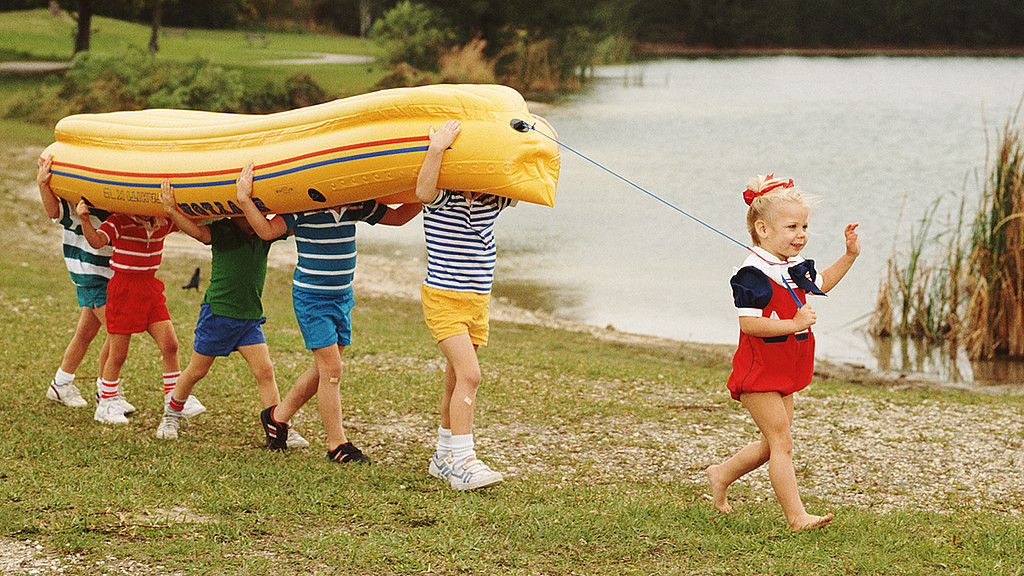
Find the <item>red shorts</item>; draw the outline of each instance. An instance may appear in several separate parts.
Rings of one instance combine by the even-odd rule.
[[[154,276],[149,274],[131,274],[115,273],[108,283],[107,290],[107,302],[105,310],[107,329],[108,333],[119,334],[132,334],[145,332],[151,324],[170,319],[164,294],[164,284]]]

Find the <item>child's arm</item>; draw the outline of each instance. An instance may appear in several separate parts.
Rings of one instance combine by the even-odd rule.
[[[391,226],[401,226],[407,223],[422,211],[422,204],[418,203],[407,203],[401,205],[396,208],[389,208],[385,214],[378,223]]]
[[[258,236],[267,241],[273,240],[282,236],[287,232],[287,224],[279,215],[275,215],[273,219],[269,220],[259,211],[252,199],[252,188],[254,165],[250,162],[242,170],[236,183],[237,189],[237,198],[247,220]]]
[[[80,201],[76,207],[76,211],[81,221],[81,228],[83,235],[91,246],[96,249],[102,248],[111,242],[109,238],[105,233],[98,232],[93,226],[89,217],[89,207],[84,201]]]
[[[47,216],[51,219],[55,219],[59,217],[60,213],[60,205],[49,184],[51,175],[50,170],[52,162],[52,155],[48,155],[38,169],[37,176],[37,182],[40,194],[41,201]]]
[[[806,304],[799,308],[793,319],[777,319],[755,316],[740,316],[739,321],[740,329],[743,333],[757,337],[768,338],[798,333],[806,330],[816,322],[816,313],[810,305]]]
[[[447,120],[436,132],[431,125],[428,134],[430,141],[427,152],[417,178],[416,195],[419,200],[424,203],[434,202],[438,195],[437,185],[443,154],[454,141],[461,130],[461,123],[457,120]]]
[[[856,223],[847,225],[844,231],[846,243],[846,253],[825,270],[821,272],[822,280],[821,290],[827,293],[838,284],[852,266],[855,260],[859,255],[861,248],[858,235],[856,231],[859,223]]]
[[[204,244],[210,244],[212,237],[209,227],[200,225],[186,217],[180,210],[177,205],[173,189],[170,185],[168,179],[163,179],[161,186],[161,194],[160,198],[165,212],[169,218],[179,230],[191,236]]]

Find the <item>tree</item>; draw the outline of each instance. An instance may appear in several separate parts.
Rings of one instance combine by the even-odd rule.
[[[388,12],[374,24],[370,32],[370,37],[382,45],[387,53],[387,61],[394,66],[405,64],[422,71],[437,71],[439,58],[443,51],[451,46],[453,38],[450,26],[439,10],[423,4],[419,4],[406,0]]]
[[[73,16],[77,23],[77,30],[75,38],[74,49],[75,54],[89,50],[90,45],[91,23],[93,12],[93,7],[92,0],[78,0],[78,11]]]
[[[151,35],[149,43],[149,54],[156,54],[159,49],[159,34],[161,26],[162,13],[163,9],[163,2],[159,0],[154,0],[152,8],[151,19]]]

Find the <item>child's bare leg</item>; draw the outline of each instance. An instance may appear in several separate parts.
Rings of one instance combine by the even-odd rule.
[[[102,345],[99,357],[98,368],[98,376],[102,377],[104,367],[106,363],[109,356],[110,345],[108,339],[104,337],[103,345]]]
[[[799,496],[792,460],[792,442],[791,427],[793,411],[793,402],[792,395],[783,396],[777,392],[745,393],[740,400],[749,411],[768,444],[770,452],[769,467],[769,477],[777,498],[787,519],[787,523],[792,530],[801,530],[822,527],[832,519],[832,514],[824,516],[815,516],[807,513]]]
[[[440,406],[441,424],[441,428],[451,430],[451,400],[454,392],[456,381],[455,369],[451,363],[447,361],[444,376],[444,390]]]
[[[103,372],[103,368],[109,356],[109,342],[104,331],[104,338],[99,357],[98,371],[97,373],[98,377],[102,377]],[[96,319],[105,330],[106,325],[105,320],[105,306],[99,306],[99,307],[91,309],[91,312]]]
[[[182,402],[188,399],[192,392],[196,383],[206,376],[215,359],[214,357],[203,355],[193,351],[190,361],[186,368],[182,371],[171,393],[172,397]]]
[[[114,334],[108,333],[107,338],[107,342],[109,347],[107,361],[103,366],[102,379],[108,382],[116,382],[119,378],[120,372],[127,358],[131,336],[130,334]]]
[[[481,378],[481,374],[475,346],[467,333],[442,340],[439,345],[448,362],[448,370],[454,373],[454,385],[451,389],[451,393],[447,394],[449,383],[446,370],[446,396],[450,419],[450,429],[453,435],[471,434],[473,425],[473,406]]]
[[[238,350],[248,364],[256,381],[257,393],[262,407],[267,408],[281,403],[279,391],[276,381],[274,369],[267,344],[262,343],[239,347]]]
[[[152,336],[162,356],[162,369],[164,373],[173,373],[180,372],[180,362],[178,356],[178,343],[174,329],[173,324],[170,320],[163,320],[150,324],[147,328],[148,333]]]
[[[334,450],[339,446],[348,442],[343,427],[343,419],[340,395],[340,383],[342,372],[342,364],[341,359],[345,346],[335,345],[313,351],[317,370],[319,374],[317,393],[318,404],[327,437],[328,451]],[[279,421],[286,421],[274,414],[275,419]]]
[[[742,476],[767,462],[770,454],[767,443],[762,435],[762,439],[749,443],[732,457],[721,464],[709,466],[705,471],[711,485],[714,504],[716,509],[723,513],[729,513],[733,510],[728,501],[727,493],[730,485]]]
[[[102,322],[98,320],[92,309],[83,307],[76,328],[75,334],[67,346],[60,365],[61,370],[69,374],[74,374],[88,350],[89,346],[103,326]]]
[[[274,410],[273,418],[280,422],[288,422],[300,408],[318,392],[319,384],[319,373],[315,361],[312,366],[300,375],[284,397]]]

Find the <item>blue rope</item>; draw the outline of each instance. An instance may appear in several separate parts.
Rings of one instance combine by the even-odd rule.
[[[752,248],[673,204],[616,172],[570,147],[558,140],[536,129],[534,124],[523,123],[519,126],[527,127],[588,162],[633,187],[666,206],[749,251],[753,252]],[[802,308],[803,304],[790,286],[788,280],[783,276],[784,285],[796,303],[798,308]]]
[[[750,250],[749,246],[739,241],[664,199],[596,161],[577,151],[556,139],[540,131],[535,129],[535,125],[526,124],[530,129],[547,138],[586,161],[610,174],[670,208],[712,231],[740,246],[747,250]]]

